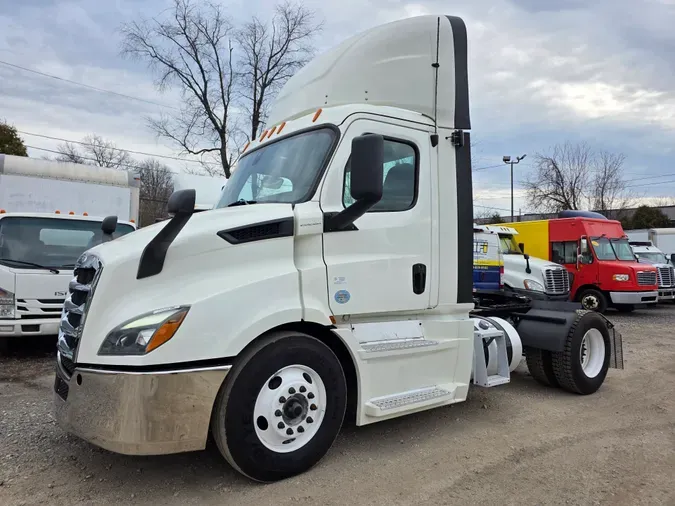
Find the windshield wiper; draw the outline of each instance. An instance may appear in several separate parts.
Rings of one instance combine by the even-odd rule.
[[[227,205],[226,207],[232,207],[236,206],[252,204],[256,204],[258,202],[254,200],[250,200],[240,199]]]
[[[46,266],[36,263],[18,260],[6,258],[0,258],[0,261],[8,262],[12,262],[16,264],[35,267],[47,270],[55,274],[60,274],[60,271],[53,267]]]

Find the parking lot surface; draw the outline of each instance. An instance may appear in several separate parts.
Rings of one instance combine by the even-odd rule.
[[[231,470],[215,449],[173,456],[132,457],[113,454],[63,433],[51,416],[55,340],[51,339],[22,343],[0,359],[0,505],[64,504],[75,505],[199,505],[244,504],[249,505],[356,504],[373,505],[470,504],[623,505],[675,505],[675,305],[641,310],[629,315],[607,313],[624,337],[625,371],[611,370],[603,387],[594,395],[584,397],[538,386],[521,365],[509,385],[490,389],[473,388],[467,402],[369,426],[345,428],[327,456],[308,473],[276,484],[262,485],[249,481]]]

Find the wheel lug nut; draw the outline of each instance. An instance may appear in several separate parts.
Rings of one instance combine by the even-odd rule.
[[[277,426],[279,429],[283,429],[285,426],[286,425],[282,422],[279,422]]]
[[[294,431],[292,430],[294,429],[288,428],[286,432],[288,436],[289,435],[293,435]]]
[[[287,399],[286,398],[282,396],[281,398],[280,396],[279,402],[283,404],[284,403],[285,403]]]
[[[313,423],[313,421],[312,417],[307,417],[306,420],[307,423]]]
[[[300,433],[303,433],[305,429],[303,428],[305,427],[299,426],[297,430],[299,434]]]
[[[282,414],[281,410],[276,410],[275,412],[275,416],[279,417],[283,415]]]
[[[307,396],[309,399],[313,399],[315,397],[314,394],[315,393],[309,392],[307,395]]]
[[[310,410],[314,411],[317,410],[317,406],[314,404],[313,404],[310,406]]]
[[[302,393],[306,392],[306,388],[305,386],[301,386],[299,389],[300,392]]]
[[[288,392],[292,395],[296,393],[296,392],[295,388],[291,387]]]

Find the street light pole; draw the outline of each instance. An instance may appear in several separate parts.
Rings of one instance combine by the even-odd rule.
[[[510,171],[511,193],[511,221],[514,221],[514,194],[513,171],[513,165],[518,163],[527,156],[524,154],[521,156],[517,157],[515,161],[509,156],[503,156],[503,162],[510,165]]]

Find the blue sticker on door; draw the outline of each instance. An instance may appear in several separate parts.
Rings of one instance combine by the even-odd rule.
[[[343,304],[347,303],[350,299],[350,293],[346,290],[340,290],[336,292],[334,296],[335,300],[338,304]]]

